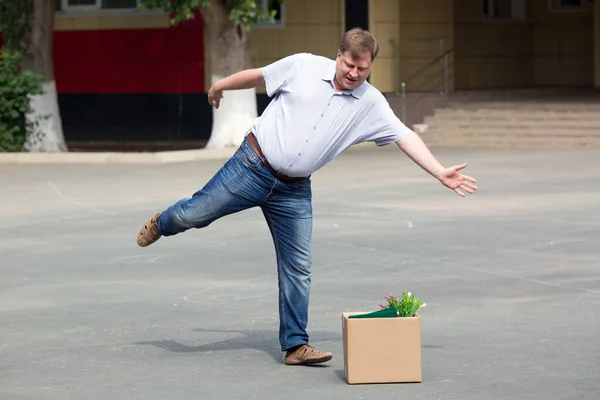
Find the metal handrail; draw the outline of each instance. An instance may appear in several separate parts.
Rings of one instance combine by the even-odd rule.
[[[412,80],[426,71],[434,65],[441,61],[442,63],[442,87],[440,93],[444,98],[446,107],[449,102],[449,57],[454,51],[454,47],[444,51],[443,47],[444,39],[440,39],[441,53],[428,62],[428,63],[412,74],[401,83],[402,109],[402,117],[403,121],[406,121],[406,100],[407,84]]]
[[[443,53],[443,54],[439,55],[434,58],[427,64],[414,73],[412,74],[406,79],[402,82],[402,84],[406,84],[407,83],[424,72],[430,67],[436,64],[440,60],[445,58],[454,52],[454,48],[452,48]]]

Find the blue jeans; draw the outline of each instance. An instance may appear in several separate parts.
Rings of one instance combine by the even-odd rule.
[[[279,295],[279,318],[280,322],[279,337],[282,352],[294,346],[308,343],[308,336],[306,331],[311,279],[312,194],[310,178],[304,178],[294,183],[288,184],[280,181],[272,174],[245,139],[236,152],[204,187],[189,198],[184,198],[171,206],[161,214],[158,220],[159,231],[164,236],[171,236],[185,231],[191,228],[204,228],[221,217],[257,206],[261,207],[274,242],[278,269]]]

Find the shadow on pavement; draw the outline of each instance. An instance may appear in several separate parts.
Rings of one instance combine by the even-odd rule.
[[[280,349],[277,339],[278,335],[277,331],[245,330],[218,330],[197,328],[192,330],[199,332],[221,333],[228,334],[240,334],[241,336],[196,346],[190,346],[170,340],[145,341],[133,343],[137,345],[152,345],[163,349],[170,352],[181,353],[203,352],[227,350],[254,349],[262,351],[270,355],[277,363],[281,363],[283,359],[283,353]],[[311,343],[326,341],[337,341],[341,340],[341,335],[330,332],[315,332],[310,335]]]

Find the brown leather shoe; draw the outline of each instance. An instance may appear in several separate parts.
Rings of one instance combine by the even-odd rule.
[[[137,244],[141,247],[145,247],[157,241],[161,236],[160,232],[159,232],[157,223],[160,213],[157,213],[143,225],[138,234],[137,239]]]
[[[328,352],[322,352],[315,348],[309,345],[305,344],[292,351],[288,351],[285,356],[284,361],[286,365],[300,365],[315,364],[324,362],[328,361],[332,359],[332,353]]]

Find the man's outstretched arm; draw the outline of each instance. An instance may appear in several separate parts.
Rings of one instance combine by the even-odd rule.
[[[256,68],[257,69],[250,69],[241,71],[217,81],[211,87],[208,92],[208,101],[210,105],[218,109],[220,104],[220,101],[223,97],[223,90],[233,90],[254,88],[265,84],[263,75],[260,69]]]
[[[418,134],[413,132],[413,133],[396,142],[399,148],[413,160],[418,165],[430,174],[436,178],[443,184],[464,198],[466,192],[472,194],[477,188],[475,179],[466,175],[462,175],[459,171],[466,167],[466,163],[448,168],[444,168],[433,155],[424,143]]]

